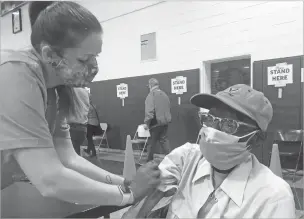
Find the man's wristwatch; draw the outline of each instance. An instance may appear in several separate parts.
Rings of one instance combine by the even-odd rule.
[[[121,206],[127,205],[128,204],[132,204],[134,201],[134,197],[132,192],[130,188],[126,186],[122,185],[119,185],[118,187],[123,197],[122,201],[120,205]]]

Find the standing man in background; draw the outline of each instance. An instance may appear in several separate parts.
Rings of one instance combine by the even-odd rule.
[[[82,103],[82,108],[83,112],[77,114],[77,117],[76,115],[70,116],[67,118],[69,126],[70,126],[70,134],[72,142],[75,151],[79,156],[80,154],[80,147],[83,143],[86,137],[87,133],[88,114],[90,105],[89,96],[89,95],[88,91],[84,88],[78,87],[79,88],[74,88],[75,94]]]
[[[163,150],[166,155],[170,153],[171,151],[168,138],[168,125],[171,121],[171,117],[170,102],[169,98],[159,87],[159,83],[157,79],[151,78],[149,81],[148,85],[150,92],[147,97],[145,101],[145,117],[144,121],[145,125],[145,129],[150,129],[151,139],[148,148],[148,157],[147,162],[153,160],[153,156],[155,152],[157,142],[159,142]]]
[[[86,150],[85,148],[85,152],[91,155],[91,157],[95,157],[96,155],[96,151],[95,146],[93,140],[93,136],[96,135],[102,135],[103,133],[103,131],[100,126],[100,122],[99,118],[98,113],[95,106],[93,104],[91,95],[89,95],[90,99],[89,98],[90,104],[88,116],[87,132],[87,136],[88,146]],[[91,153],[92,151],[92,155]]]

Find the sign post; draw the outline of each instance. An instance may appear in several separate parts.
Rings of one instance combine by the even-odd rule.
[[[268,85],[273,85],[276,87],[278,87],[278,98],[282,98],[283,87],[284,87],[288,84],[292,84],[293,82],[293,65],[291,64],[283,63],[279,63],[274,66],[271,66],[267,68],[268,80]]]
[[[118,85],[116,85],[117,89],[117,97],[121,99],[122,101],[122,106],[124,106],[124,100],[127,96],[128,98],[128,85],[123,83],[122,83]]]
[[[178,77],[171,79],[171,93],[174,93],[180,96],[178,96],[178,105],[182,104],[181,103],[181,98],[180,94],[181,96],[182,94],[187,92],[187,78],[182,76],[178,76]]]

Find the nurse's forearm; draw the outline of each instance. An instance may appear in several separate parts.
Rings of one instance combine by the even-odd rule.
[[[96,166],[84,158],[79,156],[77,156],[69,163],[67,167],[76,171],[94,180],[101,182],[103,182],[116,185],[122,185],[124,181],[124,178],[118,175],[113,174]]]
[[[52,178],[46,179],[44,183],[49,185],[47,190],[41,192],[45,197],[52,197],[60,199],[68,202],[80,204],[85,205],[113,205],[117,206],[121,204],[122,200],[122,195],[116,185],[111,185],[95,181],[84,176],[74,171],[67,168],[63,168],[59,171],[56,172]]]
[[[82,174],[92,179],[100,182],[109,183],[117,185],[119,185],[123,184],[124,179],[121,177],[117,175],[108,172],[96,166],[87,160],[78,155],[75,151],[72,144],[71,139],[63,138],[59,138],[57,137],[53,139],[53,140],[56,151],[61,161],[66,167]]]

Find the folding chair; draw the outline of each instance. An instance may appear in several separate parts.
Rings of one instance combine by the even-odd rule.
[[[98,145],[98,149],[96,150],[100,150],[101,148],[102,143],[105,139],[107,147],[109,150],[109,146],[107,138],[107,134],[108,124],[106,123],[100,123],[100,127],[103,131],[103,134],[101,135],[95,136],[94,135],[93,140],[100,140],[100,143]]]
[[[132,141],[131,140],[132,144],[138,144],[136,145],[143,144],[144,144],[144,146],[139,159],[138,164],[140,164],[140,159],[141,161],[142,156],[147,144],[148,140],[149,136],[150,138],[150,134],[149,130],[145,130],[144,127],[144,125],[139,125],[137,128],[136,132]],[[138,149],[140,150],[140,148],[138,145]]]
[[[288,175],[293,175],[292,181],[293,180],[294,181],[296,174],[299,170],[300,159],[301,159],[303,147],[303,143],[304,131],[302,130],[289,130],[287,131],[277,130],[275,134],[274,141],[273,143],[277,143],[279,147],[279,155],[281,159],[282,157],[282,169],[284,169]],[[293,170],[289,170],[289,169],[283,167],[287,158],[291,158],[292,157],[297,157],[296,165],[294,169]],[[293,146],[294,150],[291,150]],[[269,155],[271,156],[271,151]]]
[[[277,130],[275,134],[274,140],[273,143],[277,143],[279,147],[279,154],[281,161],[282,166],[282,170],[284,170],[287,175],[292,175],[292,187],[295,187],[295,182],[296,184],[295,178],[300,168],[299,168],[301,157],[303,158],[303,146],[304,130],[286,130],[288,131]],[[295,158],[293,157],[297,157],[295,168],[291,170],[284,168],[285,162],[287,158]],[[302,211],[301,201],[300,203],[299,198],[296,189],[294,188],[296,197],[299,205]],[[269,156],[270,157],[271,156],[271,152],[270,152]],[[293,146],[294,150],[291,150]]]

